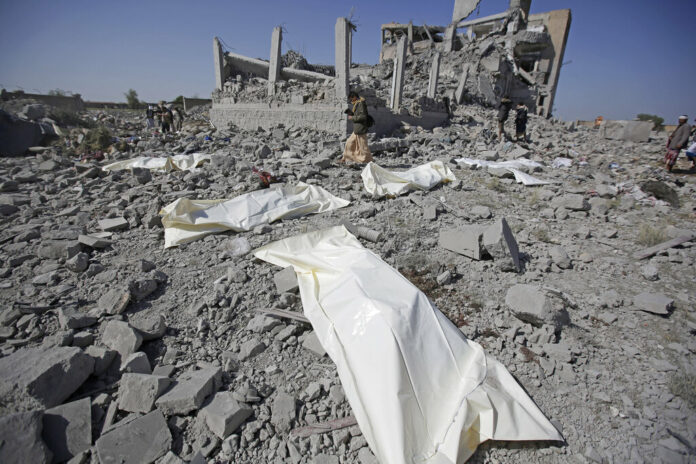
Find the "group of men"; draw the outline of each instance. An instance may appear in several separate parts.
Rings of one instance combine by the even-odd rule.
[[[171,105],[167,106],[164,101],[160,101],[156,108],[149,104],[146,113],[146,124],[148,129],[154,128],[156,124],[154,119],[157,119],[162,133],[173,132],[179,132],[182,128],[184,116],[183,117],[183,112],[179,107]]]
[[[676,162],[682,148],[687,148],[686,154],[687,159],[691,161],[692,169],[696,168],[696,125],[692,128],[688,123],[688,115],[681,115],[679,119],[677,128],[672,133],[669,137],[667,143],[667,150],[664,157],[665,166],[667,171],[671,171]],[[689,145],[689,139],[691,139],[691,145]]]

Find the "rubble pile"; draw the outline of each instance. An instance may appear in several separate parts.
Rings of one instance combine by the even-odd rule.
[[[94,123],[109,130],[114,138],[100,159],[82,157],[75,127],[51,145],[24,157],[0,157],[0,423],[0,462],[93,462],[376,463],[347,402],[335,368],[304,317],[294,272],[253,258],[251,250],[283,238],[344,223],[362,239],[362,244],[410,279],[464,333],[507,367],[565,438],[566,444],[486,442],[469,462],[542,463],[571,462],[691,462],[696,448],[695,341],[696,184],[690,176],[664,173],[660,163],[666,135],[656,133],[647,144],[603,139],[596,130],[530,116],[530,142],[497,141],[494,111],[478,106],[460,105],[448,126],[426,131],[410,125],[383,139],[369,138],[378,166],[399,172],[437,160],[447,165],[457,179],[434,187],[376,199],[364,189],[360,168],[337,165],[343,139],[311,130],[230,131],[212,128],[203,114],[185,120],[182,133],[163,136],[144,131],[143,114],[124,112],[88,113]],[[160,209],[178,199],[228,199],[260,189],[254,166],[293,186],[299,181],[318,186],[352,203],[334,211],[258,226],[248,232],[222,232],[165,250]],[[167,156],[197,152],[210,155],[210,162],[193,171],[103,170],[102,165],[139,156]],[[461,158],[500,161],[526,159],[539,162],[518,167],[549,184],[530,186],[516,183],[511,170],[456,163]],[[385,70],[376,66],[372,80],[383,82]],[[675,239],[642,255],[638,251]]]

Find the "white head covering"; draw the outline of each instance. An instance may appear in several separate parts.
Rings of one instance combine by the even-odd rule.
[[[678,118],[680,120],[685,119],[683,120],[688,120],[688,116],[687,115],[683,115]]]

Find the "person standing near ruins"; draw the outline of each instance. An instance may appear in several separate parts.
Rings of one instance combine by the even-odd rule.
[[[510,111],[512,107],[512,101],[507,97],[503,97],[498,105],[498,113],[497,117],[498,125],[498,139],[502,140],[504,136],[507,137],[504,129],[504,125],[508,117]]]
[[[343,156],[338,163],[346,163],[350,161],[361,163],[369,163],[373,158],[369,149],[366,134],[369,127],[375,122],[369,115],[367,109],[367,105],[364,98],[360,97],[356,91],[350,91],[348,98],[352,106],[352,110],[347,110],[348,117],[353,123],[353,132],[347,140]]]
[[[146,111],[146,129],[150,129],[154,128],[155,124],[154,119],[154,108],[150,105],[148,105],[148,107]]]
[[[162,133],[170,132],[173,120],[172,111],[166,106],[164,101],[160,101],[159,105],[157,110],[160,115],[161,121],[161,127]]]
[[[679,117],[679,123],[676,129],[669,137],[667,143],[667,151],[664,157],[665,166],[667,171],[671,171],[677,160],[680,151],[687,143],[690,135],[691,129],[687,122],[689,118],[685,115]]]
[[[524,103],[520,102],[517,104],[516,111],[515,122],[516,132],[515,137],[516,141],[523,140],[521,141],[526,141],[526,129],[528,118],[528,110]]]
[[[178,133],[181,129],[183,125],[183,120],[184,118],[182,110],[177,106],[175,106],[172,112],[173,112],[173,130]]]

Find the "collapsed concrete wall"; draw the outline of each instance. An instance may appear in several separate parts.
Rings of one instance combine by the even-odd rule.
[[[80,95],[76,94],[71,96],[51,95],[28,93],[21,91],[7,92],[4,88],[0,92],[0,101],[19,100],[29,99],[64,110],[76,112],[84,110],[85,105]]]
[[[600,130],[600,135],[605,138],[615,140],[622,140],[636,142],[648,142],[654,125],[652,121],[605,120],[601,123]]]

